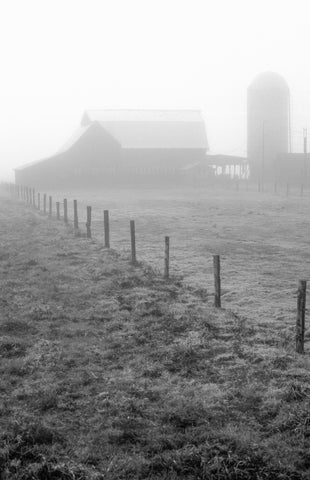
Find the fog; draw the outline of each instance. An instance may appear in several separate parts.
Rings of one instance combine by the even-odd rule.
[[[15,166],[51,155],[67,140],[79,123],[84,110],[90,108],[142,108],[197,108],[203,111],[211,152],[246,155],[246,88],[255,75],[261,71],[272,70],[284,76],[291,89],[293,149],[300,152],[302,145],[302,129],[310,125],[310,71],[308,65],[308,36],[309,24],[306,1],[283,2],[273,0],[245,1],[169,0],[90,0],[84,1],[74,0],[13,0],[1,2],[0,11],[1,74],[0,79],[1,114],[0,119],[1,140],[0,145],[0,179],[10,179]]]

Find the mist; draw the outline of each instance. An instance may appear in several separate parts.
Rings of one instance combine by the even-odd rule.
[[[1,114],[0,178],[11,179],[14,167],[52,155],[74,131],[84,110],[90,108],[174,109],[195,108],[202,111],[205,120],[211,153],[246,155],[246,90],[253,77],[261,71],[275,70],[285,77],[291,90],[293,144],[296,151],[301,147],[302,131],[310,122],[310,73],[306,63],[308,22],[303,12],[307,5],[305,1],[294,2],[294,11],[289,3],[264,1],[219,1],[215,2],[174,0],[127,1],[55,1],[51,2],[14,0],[0,3],[0,32],[2,73],[0,80]]]

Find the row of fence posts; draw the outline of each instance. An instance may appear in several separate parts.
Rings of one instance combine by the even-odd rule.
[[[14,192],[18,198],[24,200],[29,204],[41,211],[41,195],[38,191],[36,202],[35,189],[21,186],[15,186]],[[214,297],[214,306],[221,309],[221,294],[220,271],[220,255],[213,255],[215,296]],[[164,278],[169,280],[170,274],[170,237],[165,235],[164,242]],[[131,263],[137,266],[136,240],[135,221],[130,219],[131,258]],[[109,210],[104,210],[104,247],[110,249],[110,237],[109,214]],[[52,196],[47,197],[47,193],[43,193],[43,213],[47,214],[51,217],[53,213],[53,201]],[[86,237],[90,239],[92,235],[91,230],[92,210],[91,206],[86,206]],[[76,199],[73,200],[73,224],[75,231],[79,231],[78,207],[78,203]],[[65,197],[62,204],[63,206],[63,222],[68,225],[68,201]],[[60,208],[61,204],[58,200],[56,203],[56,216],[57,220],[61,220]],[[48,201],[48,213],[47,210],[47,199]]]
[[[296,353],[304,353],[305,323],[306,301],[306,290],[307,280],[299,280],[298,284],[297,299],[296,336]],[[35,189],[14,185],[13,191],[10,184],[9,192],[40,210],[41,210],[41,195],[37,192],[37,201],[36,203]],[[214,306],[221,309],[221,287],[220,264],[220,255],[213,255],[214,289]],[[135,220],[130,220],[131,256],[131,264],[137,265],[136,244]],[[169,280],[170,244],[170,237],[165,235],[164,244],[164,278]],[[104,210],[104,247],[110,249],[110,237],[109,214],[109,210]],[[91,214],[92,210],[91,206],[87,206],[86,209],[87,218],[86,223],[86,234],[87,238],[91,238]],[[73,200],[73,211],[74,217],[73,222],[75,231],[79,230],[78,211],[78,207],[77,200]],[[63,201],[63,219],[65,224],[68,224],[68,202],[66,198]],[[43,213],[47,214],[47,196],[45,192],[43,195]],[[60,202],[56,202],[56,216],[57,220],[61,220],[60,209]],[[52,217],[52,196],[49,196],[49,204],[48,215]]]

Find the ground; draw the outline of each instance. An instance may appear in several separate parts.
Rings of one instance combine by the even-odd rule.
[[[310,227],[308,221],[310,198],[243,191],[176,189],[172,191],[146,190],[117,192],[112,189],[94,193],[75,192],[68,195],[52,192],[54,200],[78,198],[80,211],[80,231],[77,235],[70,222],[68,226],[3,193],[0,199],[0,367],[1,371],[0,390],[0,479],[147,479],[179,478],[194,479],[307,479],[310,474],[310,441],[309,332],[306,333],[305,355],[295,354],[296,285],[299,279],[308,277]],[[215,252],[222,256],[223,309],[213,308],[212,256]],[[129,251],[129,221],[132,217],[136,220],[138,265],[131,265]],[[163,279],[163,235],[171,236],[171,280]],[[111,250],[103,247],[102,210],[110,210]],[[86,239],[84,210],[87,204],[93,206],[92,239]]]

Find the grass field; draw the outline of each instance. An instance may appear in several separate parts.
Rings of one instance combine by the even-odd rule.
[[[118,191],[110,189],[103,192],[52,193],[55,200],[78,198],[80,211],[81,236],[75,236],[73,229],[3,195],[0,200],[0,282],[1,288],[0,355],[0,416],[1,438],[0,463],[1,479],[147,479],[177,478],[198,479],[307,479],[310,474],[310,442],[309,331],[306,335],[305,355],[294,354],[294,335],[297,279],[308,278],[310,198],[246,192],[193,189]],[[223,310],[213,309],[212,256],[219,252],[222,262]],[[129,264],[129,219],[136,219],[138,267]],[[162,279],[164,234],[171,236],[171,279],[167,282]],[[110,210],[111,251],[102,247],[102,209]],[[87,240],[84,235],[85,205],[93,206],[93,240]]]
[[[310,223],[307,218],[310,211],[310,196],[300,199],[298,190],[288,198],[283,195],[261,194],[255,192],[214,189],[178,189],[170,190],[153,189],[116,191],[111,189],[103,192],[52,193],[59,201],[68,196],[71,219],[73,215],[72,207],[74,198],[78,199],[81,232],[85,232],[86,204],[93,207],[93,236],[101,242],[103,237],[103,209],[108,209],[110,213],[112,244],[118,251],[128,252],[130,248],[129,219],[135,219],[138,257],[158,271],[163,271],[163,242],[165,234],[171,236],[171,272],[196,289],[207,289],[209,294],[213,295],[213,277],[212,254],[221,254],[222,268],[223,298],[225,306],[256,321],[261,320],[286,321],[291,322],[296,306],[296,287],[298,279],[309,279],[310,241]]]

